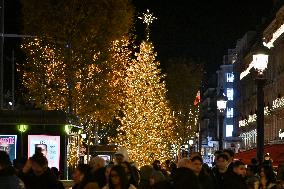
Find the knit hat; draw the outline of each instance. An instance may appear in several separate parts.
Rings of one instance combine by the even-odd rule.
[[[124,158],[123,162],[124,161],[130,162],[129,161],[129,157],[127,149],[125,147],[121,147],[116,151],[115,155],[122,155]]]

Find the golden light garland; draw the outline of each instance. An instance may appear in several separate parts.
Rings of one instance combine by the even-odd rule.
[[[164,162],[167,159],[171,159],[172,157],[170,146],[174,141],[172,132],[173,118],[166,99],[165,97],[166,93],[165,83],[162,80],[163,76],[158,68],[159,62],[155,60],[156,56],[153,45],[149,42],[142,42],[140,48],[140,52],[136,54],[136,59],[131,64],[126,73],[127,73],[125,80],[126,89],[126,96],[123,111],[125,116],[121,119],[122,125],[119,129],[120,134],[116,140],[116,143],[120,146],[126,147],[129,151],[130,159],[135,162],[140,166],[152,163],[156,158]]]

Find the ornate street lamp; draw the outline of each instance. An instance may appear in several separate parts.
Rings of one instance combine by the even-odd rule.
[[[23,147],[24,149],[24,144],[23,133],[25,133],[28,129],[28,125],[22,124],[18,125],[17,124],[17,128],[20,133],[21,139],[20,144],[21,148],[20,153],[21,151],[21,157],[25,156],[24,155],[24,152]]]
[[[219,94],[217,96],[217,106],[219,122],[219,150],[223,150],[223,128],[224,116],[224,112],[226,109],[227,102],[227,98],[224,94],[223,88],[222,87],[219,91]]]
[[[264,155],[264,93],[263,89],[266,80],[263,73],[266,68],[267,68],[268,60],[269,55],[268,54],[269,50],[261,44],[259,43],[253,52],[253,66],[257,72],[258,73],[256,78],[257,92],[257,158],[260,164],[262,164]]]

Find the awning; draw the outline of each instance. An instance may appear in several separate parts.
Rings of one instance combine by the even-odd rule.
[[[284,163],[284,144],[274,144],[272,145],[265,145],[264,148],[264,154],[269,153],[270,157],[271,158],[273,162],[273,166],[277,166],[282,163]],[[239,159],[240,160],[246,164],[251,164],[251,160],[252,158],[256,158],[256,148],[249,150],[238,153],[235,154],[235,159]]]

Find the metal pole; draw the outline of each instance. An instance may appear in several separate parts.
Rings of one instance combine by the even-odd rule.
[[[220,112],[219,115],[219,150],[223,150],[223,126],[224,116],[223,112]]]
[[[23,158],[23,132],[21,130],[20,134],[21,132],[21,158]]]
[[[91,137],[90,136],[92,135],[88,134],[88,138],[87,145],[88,143],[87,150],[87,165],[89,163],[90,149],[90,141]]]
[[[65,168],[64,166],[65,171],[63,172],[65,172],[65,176],[66,180],[69,180],[68,164],[67,162],[68,156],[68,134],[65,134],[65,141],[64,139],[65,143],[65,150],[64,148],[65,152]]]
[[[261,76],[258,76],[260,77],[256,79],[257,87],[257,157],[260,165],[261,164],[262,164],[264,156],[264,93],[263,88],[265,83],[265,79]]]
[[[14,65],[15,61],[14,54],[14,49],[12,52],[12,110],[14,110],[15,104],[15,81],[14,83],[15,77],[15,72],[14,74],[15,68],[15,63]]]
[[[4,90],[3,81],[4,75],[3,77],[4,71],[4,64],[3,60],[4,54],[3,56],[4,50],[3,51],[4,47],[4,0],[2,0],[1,5],[1,36],[0,53],[0,110],[4,109],[3,108],[3,100]]]

